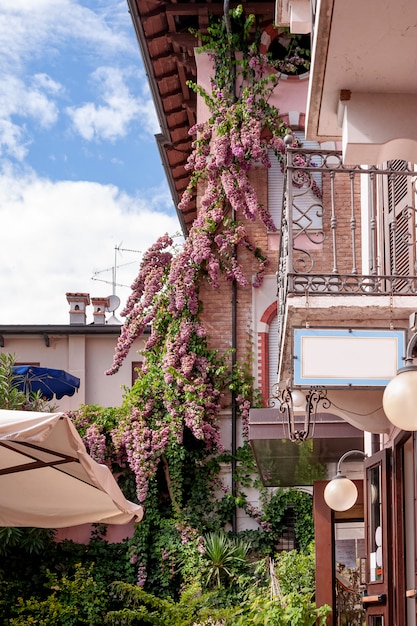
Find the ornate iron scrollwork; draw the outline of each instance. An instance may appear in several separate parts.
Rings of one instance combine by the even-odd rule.
[[[284,422],[288,429],[288,437],[292,442],[301,443],[313,436],[317,413],[319,406],[324,409],[330,408],[331,403],[327,396],[327,389],[320,387],[311,387],[305,395],[305,402],[304,415],[297,415],[298,411],[294,410],[293,394],[288,387],[281,388],[276,384],[269,402],[271,407],[276,407],[284,417]]]

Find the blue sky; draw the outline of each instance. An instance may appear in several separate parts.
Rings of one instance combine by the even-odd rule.
[[[0,251],[0,324],[66,324],[69,320],[66,292],[88,292],[92,297],[112,294],[112,267],[116,264],[116,281],[126,286],[115,287],[123,306],[140,262],[140,252],[144,251],[163,233],[175,234],[180,229],[154,138],[159,128],[126,0],[0,0],[0,227],[2,232]]]

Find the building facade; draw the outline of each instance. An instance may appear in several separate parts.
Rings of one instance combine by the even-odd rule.
[[[308,271],[296,269],[294,249],[298,233],[290,232],[288,248],[283,256],[289,269],[280,285],[281,313],[279,344],[281,376],[290,371],[289,354],[297,351],[296,326],[304,326],[306,336],[309,329],[329,330],[327,342],[334,342],[334,351],[327,352],[327,377],[321,369],[320,353],[324,342],[317,338],[313,363],[305,343],[298,353],[301,363],[291,380],[305,389],[306,382],[297,377],[303,368],[323,376],[323,384],[330,391],[332,403],[347,409],[346,420],[354,419],[364,433],[366,457],[364,464],[363,499],[365,525],[362,576],[366,623],[370,626],[416,624],[416,417],[411,406],[410,421],[394,419],[385,389],[388,382],[396,377],[397,369],[412,365],[414,355],[416,284],[415,164],[417,160],[415,137],[415,86],[409,78],[417,43],[410,25],[416,23],[417,9],[412,2],[345,3],[337,0],[276,2],[276,24],[289,27],[292,32],[312,33],[312,55],[306,116],[306,136],[315,141],[334,140],[340,147],[340,156],[322,154],[323,178],[329,186],[326,196],[323,189],[323,218],[327,225],[321,254],[316,246],[314,263]],[[355,339],[348,339],[344,351],[339,333],[345,334],[347,326],[349,335],[360,334],[374,338],[363,351],[356,352]],[[401,333],[394,352],[380,348],[376,335],[393,340],[395,333]],[[344,365],[354,356],[355,365],[345,379],[337,384],[335,373],[347,373]],[[327,514],[328,523],[334,530],[338,515],[349,516],[349,512]],[[324,515],[319,488],[316,495],[318,515]],[[394,410],[402,411],[401,398],[396,396]],[[345,186],[345,195],[338,195],[338,180]],[[293,171],[293,162],[289,156],[289,169]],[[404,61],[398,65],[393,56]]]
[[[311,48],[311,70],[281,77],[272,100],[302,146],[287,149],[285,167],[259,168],[252,174],[258,197],[270,211],[279,232],[270,232],[258,221],[247,225],[251,238],[271,260],[260,289],[242,289],[225,282],[216,291],[202,285],[203,317],[213,348],[236,348],[237,359],[248,359],[248,342],[254,359],[253,374],[266,408],[252,411],[249,434],[260,474],[266,486],[314,485],[317,561],[317,603],[329,603],[333,609],[328,624],[340,624],[337,589],[344,584],[349,594],[351,581],[340,574],[343,568],[355,576],[362,599],[358,608],[369,626],[416,625],[417,552],[416,531],[416,441],[414,433],[394,426],[383,411],[383,391],[402,365],[413,329],[417,302],[415,197],[415,87],[411,79],[415,47],[414,26],[417,10],[410,0],[362,5],[337,0],[273,2],[242,2],[245,11],[259,16],[262,52],[274,52],[284,46],[289,33],[298,34]],[[189,28],[205,31],[211,15],[222,16],[224,2],[158,2],[154,0],[127,0],[162,128],[157,139],[175,204],[179,202],[191,176],[184,167],[192,146],[188,129],[208,116],[204,104],[189,87],[188,80],[209,85],[211,66],[206,57],[195,53],[196,41]],[[356,482],[359,494],[356,504],[347,511],[336,513],[325,504],[324,491],[342,456],[355,450],[359,452],[346,457],[344,471]],[[229,411],[222,416],[222,435],[227,448],[239,446],[242,426]],[[198,213],[198,197],[185,213],[178,214],[186,236]],[[256,272],[253,258],[239,251],[239,260],[248,276]],[[300,479],[301,446],[309,460]],[[399,51],[404,62],[399,64],[394,50]]]
[[[69,325],[0,325],[0,352],[13,355],[17,365],[33,365],[66,371],[81,380],[79,388],[73,396],[65,396],[59,400],[55,398],[50,402],[57,411],[77,410],[81,405],[94,404],[106,407],[121,406],[125,388],[130,388],[136,376],[135,368],[140,367],[141,355],[146,338],[138,339],[119,372],[109,377],[105,372],[111,367],[116,346],[122,326],[109,309],[109,298],[95,298],[86,293],[68,293],[66,297],[69,307]]]

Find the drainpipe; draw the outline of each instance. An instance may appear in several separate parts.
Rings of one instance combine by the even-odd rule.
[[[232,422],[231,427],[231,445],[232,461],[231,465],[232,477],[232,495],[235,500],[237,493],[236,475],[237,463],[236,457],[237,451],[237,409],[236,392],[233,388],[232,392],[231,405],[232,413],[231,418]],[[232,371],[234,371],[236,365],[237,359],[237,284],[236,280],[233,280],[232,285],[232,360]],[[233,510],[231,523],[233,533],[237,532],[237,509],[235,503]],[[233,258],[237,259],[237,247],[235,243],[233,250]],[[234,222],[236,218],[234,209],[232,209],[232,219]]]
[[[235,390],[232,390],[232,407],[231,442],[232,462],[231,466],[232,474],[232,494],[233,498],[236,498],[237,492],[236,479],[237,459],[236,461],[237,445],[237,409],[236,394]],[[232,285],[232,370],[233,372],[236,365],[237,333],[237,284],[235,279]],[[232,531],[237,533],[237,517],[236,504],[233,509],[232,520]],[[237,252],[234,249],[234,254]]]
[[[236,457],[237,449],[237,411],[236,392],[232,389],[231,408],[232,412],[231,417],[231,451],[232,459],[231,463],[232,481],[232,495],[235,500],[237,493],[236,475],[237,463]],[[235,368],[237,359],[236,355],[237,345],[237,284],[235,279],[232,283],[232,357],[232,372]],[[233,33],[229,11],[229,0],[224,0],[223,5],[223,15],[227,32],[229,36]],[[237,508],[235,503],[233,510],[231,522],[233,532],[237,532]],[[235,73],[235,67],[231,62],[233,56],[235,51],[231,48],[229,62]],[[234,91],[236,82],[234,74],[232,82],[233,97],[235,100],[235,95]],[[233,245],[233,258],[237,259],[237,245]],[[236,220],[235,210],[232,206],[232,222]]]

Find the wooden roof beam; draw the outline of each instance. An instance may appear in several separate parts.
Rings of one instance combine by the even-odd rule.
[[[179,33],[169,32],[170,33],[165,33],[164,37],[170,42],[189,49],[193,49],[197,44],[198,46],[198,41],[196,37],[190,33],[183,32]]]

